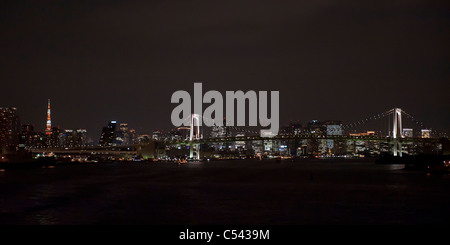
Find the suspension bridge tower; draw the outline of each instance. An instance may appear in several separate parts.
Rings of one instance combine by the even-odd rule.
[[[190,133],[190,159],[194,159],[199,160],[200,158],[200,144],[198,143],[193,144],[193,140],[197,140],[203,138],[201,137],[200,128],[200,115],[196,114],[191,114]]]
[[[393,138],[393,155],[396,156],[402,157],[402,146],[400,140],[399,142],[399,138],[402,138],[402,110],[399,108],[394,108],[393,111]]]

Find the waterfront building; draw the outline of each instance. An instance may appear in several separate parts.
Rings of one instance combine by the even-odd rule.
[[[129,135],[131,144],[133,144],[137,142],[137,138],[138,136],[135,130],[136,129],[129,129]]]
[[[174,140],[188,140],[190,135],[190,127],[179,127],[177,128],[172,130],[171,133],[171,139]]]
[[[345,153],[345,144],[343,140],[335,139],[327,139],[326,142],[326,153],[334,155],[344,155]],[[327,136],[342,136],[343,134],[342,122],[340,121],[327,121],[322,124],[326,127],[326,132]]]
[[[279,145],[280,145],[278,140],[267,139],[269,140],[263,140],[264,147],[264,151],[268,153],[272,153],[278,151],[278,149]]]
[[[227,126],[226,122],[226,118],[224,118],[223,121],[223,126],[217,126],[217,125],[212,127],[211,130],[211,138],[223,138],[230,137],[231,135],[230,128]]]
[[[155,140],[160,140],[162,136],[161,133],[161,131],[159,130],[153,130],[152,135],[152,139]]]
[[[358,140],[356,141],[355,142],[355,153],[360,154],[361,154],[365,153],[366,149],[366,142],[363,140]]]
[[[145,143],[149,143],[151,142],[151,138],[149,134],[142,134],[138,136],[137,136],[134,142],[137,144]]]
[[[424,138],[431,138],[431,130],[429,129],[422,129],[421,132],[421,137]]]
[[[346,151],[345,151],[347,155],[354,155],[356,152],[356,146],[355,141],[351,140],[346,140],[346,144],[345,147]]]
[[[237,150],[241,151],[246,149],[246,141],[235,141],[234,143],[234,147],[232,147],[236,150]],[[246,135],[242,133],[239,134],[236,134],[236,137],[243,137]]]
[[[74,131],[74,145],[77,146],[86,146],[87,144],[87,130],[85,129],[77,129],[75,133]]]
[[[330,136],[331,135],[337,136],[338,135],[343,135],[342,122],[340,121],[325,121],[323,124],[326,129],[326,134]]]
[[[0,154],[5,154],[9,152],[14,152],[18,150],[19,142],[20,127],[20,123],[19,118],[17,114],[17,108],[13,107],[6,108],[0,107]]]
[[[65,129],[63,133],[63,146],[66,147],[74,147],[75,145],[75,140],[74,131],[71,129]]]
[[[49,142],[49,146],[54,147],[59,147],[63,145],[64,132],[63,134],[63,131],[62,133],[59,127],[52,127],[51,132],[51,134],[46,136],[49,138],[48,144]]]
[[[130,132],[128,128],[128,124],[126,123],[121,123],[119,124],[119,128],[115,133],[115,144],[118,145],[127,145],[131,144]]]
[[[21,128],[21,131],[19,139],[19,147],[21,148],[25,148],[33,146],[34,134],[35,134],[34,130],[34,126],[30,124],[23,124]]]
[[[288,136],[301,135],[303,131],[303,127],[301,123],[297,121],[293,122],[291,121],[288,125],[281,127],[280,132],[279,130],[279,135],[284,135]],[[299,153],[298,154],[298,149],[300,146],[300,140],[298,139],[293,139],[289,140],[282,140],[279,145],[283,145],[287,146],[281,150],[285,153],[285,155],[297,156]]]
[[[319,139],[318,142],[318,154],[320,155],[324,155],[328,153],[329,153],[332,148],[329,148],[327,143],[331,141],[332,142],[334,141],[332,140]]]
[[[211,138],[224,138],[231,137],[231,132],[230,127],[226,126],[226,118],[224,118],[223,121],[223,126],[212,126],[211,129]],[[216,150],[221,151],[226,150],[230,150],[231,146],[230,143],[226,142],[224,143],[212,143],[211,146],[213,148]]]
[[[314,136],[322,136],[326,134],[326,128],[322,123],[317,120],[313,120],[309,122],[307,126],[307,133]]]
[[[414,137],[413,136],[413,129],[411,128],[403,128],[403,132],[402,133],[403,137],[410,138]]]
[[[261,140],[254,140],[250,142],[251,146],[251,149],[254,151],[255,155],[259,155],[263,154],[264,150],[264,148],[263,141]]]
[[[104,146],[111,146],[116,145],[116,131],[117,121],[110,121],[106,127],[103,127],[100,138],[99,145]]]
[[[297,122],[296,123],[292,123],[292,122],[287,125],[281,128],[279,134],[282,135],[299,135],[301,134],[303,129],[302,124]]]

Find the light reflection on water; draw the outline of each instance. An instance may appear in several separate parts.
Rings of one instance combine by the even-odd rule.
[[[405,168],[405,164],[390,164],[386,165],[388,166],[390,170],[401,170]]]
[[[43,212],[45,213],[39,213],[37,214],[32,218],[38,221],[39,225],[53,225],[58,224],[57,219],[54,217],[49,213]],[[34,223],[32,220],[31,223]]]
[[[85,166],[58,166],[53,169],[34,169],[3,172],[0,176],[0,224],[37,224],[42,225],[65,224],[389,224],[446,223],[450,217],[450,198],[448,194],[450,179],[447,175],[436,175],[426,176],[425,172],[404,170],[402,165],[377,165],[372,162],[297,162],[283,161],[279,163],[272,161],[225,161],[191,162],[180,165],[172,163],[142,164],[101,164]]]

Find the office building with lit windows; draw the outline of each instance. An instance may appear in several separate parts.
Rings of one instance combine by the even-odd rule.
[[[19,118],[17,114],[17,108],[13,107],[5,108],[0,107],[0,154],[4,154],[17,151],[19,145],[20,123]]]
[[[110,121],[108,125],[109,126],[103,127],[100,138],[99,145],[104,146],[111,146],[116,145],[116,131],[117,121]]]

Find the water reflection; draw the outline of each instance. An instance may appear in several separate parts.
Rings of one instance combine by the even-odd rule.
[[[403,224],[448,223],[450,202],[450,178],[449,174],[426,176],[425,172],[404,170],[404,165],[381,165],[368,162],[286,162],[278,163],[274,161],[225,161],[191,162],[178,166],[172,163],[142,164],[114,164],[56,167],[50,170],[41,168],[24,171],[7,171],[0,179],[0,224],[35,224],[44,225],[67,224],[382,224],[399,223]]]
[[[54,225],[58,223],[58,219],[51,214],[47,212],[43,212],[45,213],[41,213],[35,214],[34,219],[38,221],[39,225]]]
[[[30,223],[42,225],[53,225],[58,223],[58,218],[54,215],[56,208],[64,204],[64,197],[58,196],[58,189],[55,184],[41,184],[36,186],[32,195],[31,194],[28,198],[33,205],[27,208],[26,212],[30,214],[28,219]]]
[[[388,166],[390,170],[401,170],[405,168],[405,164],[389,164]]]

